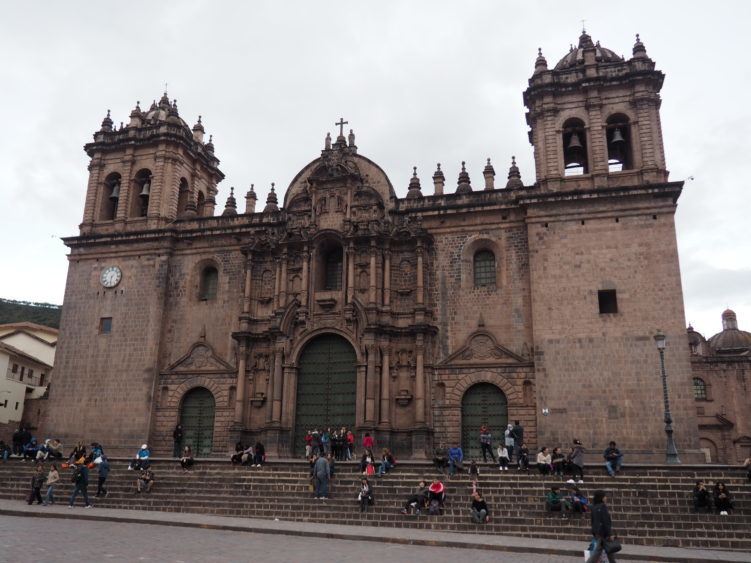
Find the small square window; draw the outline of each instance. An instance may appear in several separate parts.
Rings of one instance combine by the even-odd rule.
[[[28,372],[28,376],[30,380],[32,378],[34,373],[33,369],[29,369]]]
[[[112,317],[104,317],[100,319],[99,332],[101,334],[110,334],[112,330]]]
[[[598,290],[599,314],[614,314],[618,312],[616,290]]]

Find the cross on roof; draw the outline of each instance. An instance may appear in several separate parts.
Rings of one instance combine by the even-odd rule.
[[[336,126],[337,124],[340,128],[340,132],[339,136],[342,137],[343,135],[343,126],[346,124],[348,124],[348,121],[344,121],[343,118],[340,118],[340,121],[335,123]]]

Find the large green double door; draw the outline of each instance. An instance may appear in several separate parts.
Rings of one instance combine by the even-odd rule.
[[[478,383],[469,388],[465,393],[462,399],[462,447],[465,460],[481,458],[481,451],[479,439],[480,429],[484,424],[491,431],[493,438],[493,456],[499,443],[504,437],[504,431],[508,422],[507,400],[505,394],[495,385],[488,383]]]
[[[299,455],[303,453],[305,444],[304,439],[308,430],[338,429],[342,427],[353,428],[355,423],[356,393],[356,354],[349,342],[337,335],[322,335],[311,341],[302,352],[298,365],[295,426],[294,433],[294,452]]]
[[[213,395],[208,389],[200,387],[191,390],[183,397],[180,420],[183,427],[183,437],[182,446],[190,446],[194,456],[208,457],[212,452],[215,411],[215,401]]]

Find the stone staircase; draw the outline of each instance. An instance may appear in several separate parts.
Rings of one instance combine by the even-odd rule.
[[[544,512],[543,497],[552,484],[566,486],[561,478],[544,478],[534,473],[520,474],[513,470],[501,473],[494,465],[481,466],[479,485],[491,510],[492,522],[481,526],[471,523],[468,513],[471,482],[465,473],[445,481],[448,498],[443,516],[404,516],[398,511],[421,478],[430,479],[437,473],[428,463],[404,462],[385,477],[373,479],[377,504],[361,515],[356,499],[360,476],[354,463],[337,463],[329,501],[316,500],[309,489],[308,464],[301,461],[272,461],[262,468],[234,467],[224,460],[199,460],[192,472],[184,473],[175,460],[154,460],[155,485],[152,494],[135,494],[135,472],[127,471],[127,460],[111,459],[112,469],[107,483],[110,495],[102,499],[93,499],[97,479],[96,470],[91,471],[89,491],[96,507],[202,513],[212,515],[355,525],[381,526],[581,541],[585,543],[590,537],[588,515],[566,519]],[[741,469],[715,466],[631,466],[615,479],[608,477],[602,467],[587,468],[588,479],[581,487],[590,498],[595,489],[602,488],[607,491],[616,534],[627,544],[751,551],[751,487]],[[734,498],[736,511],[729,516],[691,513],[691,491],[696,480],[701,478],[710,483],[724,479]],[[24,500],[28,494],[34,464],[13,459],[0,466],[0,510],[7,499]],[[62,480],[57,489],[57,502],[65,504],[72,488],[69,472],[61,471]]]

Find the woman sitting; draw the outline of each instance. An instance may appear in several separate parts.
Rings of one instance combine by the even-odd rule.
[[[710,492],[707,490],[703,480],[698,480],[693,490],[693,508],[694,512],[698,512],[701,508],[707,512],[711,512],[712,506]]]
[[[425,481],[420,481],[416,492],[407,499],[401,511],[402,514],[409,514],[410,510],[414,508],[414,514],[419,515],[423,509],[427,506],[429,498],[429,491]]]
[[[428,489],[429,493],[428,501],[431,505],[435,500],[441,508],[445,502],[446,496],[445,487],[441,481],[436,477],[432,482]]]
[[[86,448],[83,442],[80,440],[71,453],[68,458],[68,463],[70,464],[83,463],[87,453]]]
[[[552,463],[551,456],[548,452],[548,448],[543,446],[539,452],[538,452],[536,460],[538,471],[543,475],[549,475],[552,470]]]
[[[363,475],[372,475],[375,473],[374,466],[374,457],[371,450],[366,449],[364,452],[360,462],[360,470]]]
[[[715,508],[717,512],[721,515],[727,516],[733,509],[732,497],[724,482],[721,481],[716,483],[713,493]]]
[[[562,476],[564,474],[565,464],[565,457],[562,453],[559,447],[555,447],[552,452],[551,459],[552,473],[558,476]]]
[[[571,488],[571,492],[569,496],[569,501],[572,512],[577,513],[586,513],[589,509],[589,502],[586,496],[582,493],[578,487],[574,486]]]
[[[361,481],[361,485],[358,497],[361,512],[367,512],[368,506],[373,505],[374,501],[373,489],[369,482],[367,478],[363,477]]]
[[[253,460],[255,467],[261,467],[265,462],[266,460],[265,447],[259,440],[254,447],[254,453]]]
[[[388,448],[384,448],[382,454],[382,458],[378,469],[377,476],[381,477],[396,465],[395,459]]]
[[[183,470],[186,472],[190,471],[194,464],[194,458],[192,452],[191,446],[185,446],[183,449],[182,455],[180,459],[180,464]]]
[[[473,522],[478,524],[485,523],[488,521],[489,510],[487,504],[479,491],[475,491],[472,496],[472,499],[470,511],[471,517]]]
[[[510,460],[508,450],[504,443],[500,443],[498,447],[497,451],[500,471],[508,471],[508,467]]]
[[[233,465],[242,463],[242,456],[244,452],[245,448],[242,441],[238,441],[235,445],[235,453],[231,455],[231,462]]]

